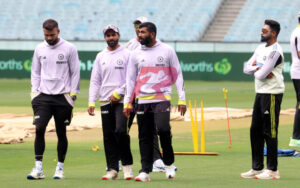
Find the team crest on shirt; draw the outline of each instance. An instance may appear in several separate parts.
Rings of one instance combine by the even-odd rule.
[[[161,56],[157,57],[158,64],[157,62],[156,66],[159,67],[164,67],[165,66],[164,62],[164,58]]]
[[[122,65],[123,64],[123,60],[119,59],[118,58],[117,63],[118,65]]]
[[[56,64],[66,64],[67,62],[68,61],[64,61],[64,55],[62,54],[58,54],[58,61],[56,61]]]
[[[58,54],[58,58],[59,60],[63,60],[64,59],[64,55],[62,54]]]
[[[162,56],[158,56],[160,57],[157,57],[157,61],[160,63],[164,61],[164,58]]]

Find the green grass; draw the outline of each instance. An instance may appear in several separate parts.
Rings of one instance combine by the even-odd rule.
[[[223,107],[225,106],[222,88],[228,88],[228,106],[232,108],[252,108],[255,95],[253,82],[231,82],[227,81],[217,82],[191,81],[185,81],[186,95],[186,99],[197,100],[199,103],[202,99],[204,103],[204,107]],[[31,113],[30,102],[30,79],[0,79],[0,86],[1,90],[0,95],[0,113]],[[76,103],[75,111],[86,111],[88,100],[88,96],[89,80],[81,80],[81,90]],[[296,101],[295,94],[292,82],[286,82],[286,89],[282,104],[282,109],[290,108],[294,108]],[[177,104],[177,99],[176,88],[173,86],[172,104]]]
[[[153,187],[157,188],[164,187],[247,187],[298,187],[299,183],[299,175],[298,170],[299,162],[299,158],[287,157],[279,157],[279,168],[281,176],[281,180],[266,180],[244,179],[240,178],[238,174],[251,168],[251,158],[249,138],[249,128],[232,129],[233,147],[228,150],[228,134],[226,130],[222,131],[207,131],[206,138],[206,151],[215,152],[219,152],[220,156],[175,156],[175,164],[179,169],[174,180],[167,180],[164,173],[151,173],[151,181],[144,183],[123,180],[113,181],[102,181],[100,176],[104,175],[106,166],[103,149],[103,143],[98,140],[90,140],[82,142],[70,140],[67,158],[65,165],[65,174],[67,178],[64,180],[53,180],[52,178],[56,163],[56,142],[52,141],[47,142],[43,166],[46,179],[39,181],[30,181],[26,180],[26,174],[29,173],[33,165],[33,141],[20,144],[6,145],[0,145],[0,187],[26,187],[30,188],[39,187],[70,187],[74,188],[79,187]],[[191,135],[187,133],[183,134],[175,134],[173,138],[174,151],[192,151],[192,142]],[[292,129],[292,125],[281,125],[279,132],[279,148],[286,148],[289,136]],[[140,168],[140,160],[138,146],[136,137],[132,141],[132,149],[134,160],[133,169],[135,176]],[[91,146],[95,144],[100,144],[100,151],[96,152],[91,151]]]

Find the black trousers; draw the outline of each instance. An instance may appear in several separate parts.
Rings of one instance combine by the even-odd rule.
[[[256,96],[253,109],[252,120],[250,131],[251,146],[252,152],[252,168],[255,170],[262,170],[264,167],[264,157],[263,152],[264,148],[264,144],[266,141],[267,149],[267,169],[275,171],[277,170],[278,160],[277,162],[278,139],[278,129],[280,110],[283,94],[256,94]]]
[[[117,103],[112,105],[110,104],[101,107],[102,126],[103,132],[103,136],[105,152],[107,166],[109,170],[111,169],[119,171],[118,161],[121,159],[123,165],[129,165],[133,164],[133,160],[130,147],[130,137],[128,133],[128,125],[127,127],[128,122],[127,118],[123,114],[123,103]]]
[[[154,130],[153,141],[153,162],[159,159],[162,159],[162,157],[159,146],[157,131],[156,127]],[[135,111],[137,107],[134,103],[133,106],[135,106],[134,110],[130,115],[128,126],[129,128],[130,129],[132,125],[136,111]]]
[[[154,134],[156,128],[158,136],[159,135],[161,147],[162,147],[163,154],[162,158],[165,165],[170,165],[174,163],[174,154],[172,144],[172,139],[170,123],[170,101],[155,103],[142,104],[138,104],[136,110],[138,123],[139,141],[142,169],[139,171],[148,173],[152,171],[153,157],[153,146]]]
[[[293,84],[295,89],[297,101],[296,107],[296,111],[294,119],[293,135],[293,139],[300,139],[300,79],[293,79]]]
[[[49,95],[41,93],[36,97],[32,101],[32,106],[34,113],[34,119],[33,123],[36,127],[36,134],[34,146],[35,150],[35,160],[42,160],[45,147],[45,133],[48,123],[53,115],[54,118],[58,140],[57,148],[58,156],[58,162],[64,162],[67,151],[68,143],[66,132],[66,126],[71,123],[73,105],[69,103],[72,99],[67,95]]]

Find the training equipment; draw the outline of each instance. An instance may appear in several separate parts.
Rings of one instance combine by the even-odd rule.
[[[125,180],[129,180],[133,179],[133,174],[131,165],[125,165],[127,166],[123,166],[124,178]]]
[[[93,151],[98,151],[99,150],[99,146],[97,145],[93,145],[92,148]]]
[[[65,177],[64,178],[64,173],[62,168],[57,167],[55,173],[53,177],[53,179],[64,179]]]
[[[276,171],[274,171],[266,169],[261,173],[259,174],[254,177],[256,179],[280,179],[280,175],[278,170]]]
[[[147,182],[145,181],[149,182],[150,181],[150,177],[148,173],[142,172],[135,178],[135,181],[138,181]]]
[[[176,168],[173,164],[169,166],[167,165],[165,165],[165,169],[166,177],[169,179],[173,179],[175,176],[176,172],[175,171]]]
[[[193,144],[194,152],[174,152],[175,155],[218,155],[218,153],[214,152],[205,152],[205,135],[204,118],[203,101],[201,101],[201,148],[199,153],[198,147],[199,149],[198,142],[198,132],[197,113],[197,101],[194,101],[194,106],[195,116],[195,120],[193,117],[193,112],[191,102],[191,100],[189,100],[189,107],[191,123],[192,131]]]
[[[106,175],[105,174],[102,178],[102,180],[114,180],[119,179],[118,172],[114,170],[109,170]]]
[[[44,179],[45,177],[43,173],[43,169],[39,169],[35,167],[34,167],[31,172],[31,173],[27,175],[27,179],[32,180]]]
[[[227,100],[227,94],[228,90],[224,88],[223,87],[224,99],[226,108],[227,118],[228,127],[229,137],[230,145],[227,147],[230,148],[232,147],[231,135],[229,123],[228,107]]]
[[[251,170],[248,171],[240,174],[240,177],[243,178],[253,178],[257,175],[262,173],[264,170],[259,170],[259,171],[251,169]]]

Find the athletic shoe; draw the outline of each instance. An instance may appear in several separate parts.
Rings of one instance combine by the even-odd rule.
[[[167,166],[169,165],[165,165],[165,169],[166,177],[169,179],[173,179],[174,178],[176,173],[175,170],[176,167],[172,164],[173,165]]]
[[[259,174],[254,177],[256,179],[280,179],[280,175],[278,170],[276,171],[274,171],[266,169],[265,171],[264,169],[264,172]]]
[[[57,167],[55,173],[53,177],[53,179],[64,179],[65,177],[64,178],[64,173],[62,168]]]
[[[119,179],[118,172],[115,170],[109,170],[106,175],[105,174],[102,178],[102,180],[114,180]]]
[[[44,179],[45,177],[43,173],[43,169],[39,169],[35,167],[34,167],[31,172],[31,173],[27,175],[27,179],[33,180]]]
[[[263,173],[264,170],[254,170],[252,169],[248,171],[240,174],[240,177],[243,178],[254,178],[255,176],[260,174]]]
[[[129,180],[133,179],[133,174],[131,165],[125,165],[127,166],[123,166],[124,178],[125,180]]]
[[[290,141],[289,146],[293,146],[300,147],[300,139],[294,139],[291,137],[290,136]]]
[[[155,161],[154,160],[152,172],[165,172],[165,166],[162,160],[160,159],[159,159]]]
[[[136,177],[135,176],[135,181],[138,181],[147,182],[145,181],[149,182],[150,181],[150,177],[148,173],[142,172]]]

